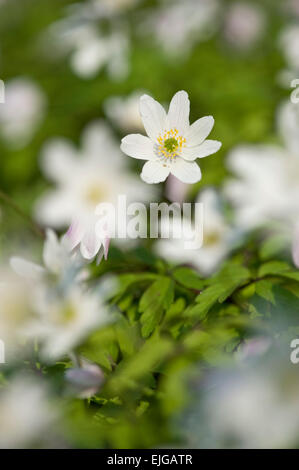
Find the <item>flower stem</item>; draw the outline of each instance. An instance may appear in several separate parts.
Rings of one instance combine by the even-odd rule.
[[[7,194],[0,190],[0,200],[1,200],[8,205],[19,215],[28,222],[33,232],[40,237],[44,238],[44,233],[40,227],[36,224],[33,221]]]

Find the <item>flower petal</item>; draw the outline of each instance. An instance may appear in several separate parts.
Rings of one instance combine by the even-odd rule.
[[[68,249],[71,251],[80,243],[83,237],[84,233],[84,227],[83,223],[78,220],[74,220],[70,226],[66,234],[65,233],[65,238],[67,245]]]
[[[72,171],[76,168],[77,162],[77,153],[75,148],[69,140],[61,138],[59,139],[54,139],[46,143],[42,151],[40,163],[42,170],[47,177],[53,181],[60,183],[65,181],[69,176]]]
[[[46,240],[44,244],[43,254],[43,258],[44,264],[49,271],[53,273],[57,274],[61,271],[66,253],[65,252],[63,247],[60,243],[58,238],[56,234],[53,230],[47,228],[46,235]]]
[[[141,175],[141,177],[146,183],[151,184],[162,182],[166,179],[170,172],[169,168],[164,166],[160,163],[155,161],[149,161],[144,164]]]
[[[81,242],[80,249],[83,258],[90,260],[94,258],[98,252],[100,248],[102,243],[98,236],[97,238],[94,225],[93,227],[92,225],[86,232]]]
[[[194,122],[189,128],[184,137],[186,139],[188,147],[191,147],[199,145],[207,138],[211,131],[214,125],[214,118],[211,116],[208,116],[201,118]]]
[[[42,266],[40,266],[34,263],[28,261],[22,258],[16,257],[12,257],[10,260],[10,264],[15,273],[24,278],[36,281],[40,280],[43,275],[45,271]]]
[[[171,101],[169,108],[168,117],[169,129],[178,129],[180,135],[184,136],[189,127],[189,123],[190,103],[188,95],[185,91],[178,91],[174,96]]]
[[[156,141],[159,134],[165,130],[166,126],[166,113],[163,107],[156,101],[148,95],[143,95],[140,99],[140,112],[143,123],[146,131],[149,137],[154,141]]]
[[[196,182],[200,181],[201,177],[201,171],[198,165],[194,162],[188,162],[181,158],[179,158],[172,164],[171,169],[171,173],[175,176],[181,181],[185,183],[192,184],[196,183]]]
[[[192,161],[198,158],[203,158],[210,155],[215,153],[221,148],[222,144],[221,142],[213,140],[205,140],[203,143],[195,147],[187,147],[182,149],[181,156],[186,160]]]
[[[138,159],[149,160],[156,158],[153,149],[153,142],[149,138],[139,134],[130,134],[122,139],[121,148],[123,152],[131,157]]]

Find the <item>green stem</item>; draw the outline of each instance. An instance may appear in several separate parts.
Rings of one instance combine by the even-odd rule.
[[[20,208],[7,194],[0,190],[0,199],[7,204],[19,215],[24,219],[25,219],[30,226],[33,232],[40,237],[44,238],[44,233],[37,224],[35,224],[31,218],[21,209]]]

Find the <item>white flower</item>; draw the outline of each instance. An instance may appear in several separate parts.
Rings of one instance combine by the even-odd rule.
[[[24,358],[24,344],[22,347],[22,342],[23,338],[22,334],[22,330],[30,319],[33,312],[33,307],[31,301],[31,293],[32,291],[24,280],[15,275],[10,269],[2,268],[0,272],[0,339],[5,343],[5,362],[10,363],[16,359],[18,359],[21,353]]]
[[[218,23],[218,16],[220,4],[219,0],[186,0],[182,1],[178,0],[164,0],[159,8],[156,8],[141,25],[140,30],[141,34],[148,31],[152,33],[157,42],[161,45],[167,54],[182,58],[187,57],[188,53],[197,42],[209,39],[217,27]]]
[[[67,140],[54,140],[47,145],[43,153],[41,163],[44,174],[57,184],[57,189],[48,193],[38,201],[36,208],[36,216],[39,222],[47,226],[64,227],[71,224],[67,237],[70,243],[70,249],[80,246],[82,256],[87,259],[92,259],[100,250],[106,254],[109,244],[109,235],[100,238],[95,229],[97,220],[95,213],[96,206],[102,202],[116,204],[119,193],[126,195],[128,202],[139,200],[144,201],[148,199],[150,192],[143,189],[143,185],[127,172],[126,163],[108,128],[101,122],[94,122],[85,129],[82,138],[82,151],[80,152]]]
[[[165,194],[168,199],[172,202],[176,202],[180,203],[180,204],[184,202],[188,192],[189,187],[190,186],[185,183],[181,182],[181,181],[171,174],[170,174],[167,180],[165,188]]]
[[[120,130],[125,132],[134,131],[142,131],[143,129],[142,121],[140,116],[139,107],[139,101],[143,93],[139,92],[135,92],[127,97],[122,98],[117,96],[109,98],[105,101],[104,107],[107,115],[111,120]]]
[[[62,53],[70,53],[70,61],[73,72],[81,78],[86,79],[90,79],[97,75],[100,70],[105,67],[111,79],[118,80],[124,79],[128,73],[128,66],[129,43],[126,28],[120,27],[114,29],[108,34],[104,34],[99,31],[96,25],[91,22],[77,21],[79,19],[71,17],[53,24],[50,30],[50,35],[53,39]]]
[[[35,294],[35,304],[36,318],[26,325],[23,331],[24,336],[30,338],[38,338],[42,345],[41,352],[43,359],[49,361],[56,360],[72,351],[91,331],[108,323],[110,319],[106,310],[100,299],[96,294],[82,290],[78,285],[75,285],[65,293],[63,297],[57,296],[54,292],[41,288]]]
[[[156,250],[158,254],[176,263],[186,263],[191,264],[199,270],[203,275],[209,275],[215,271],[228,254],[237,236],[237,231],[228,225],[222,213],[218,195],[215,190],[210,187],[202,191],[196,202],[203,204],[203,211],[204,215],[203,226],[203,244],[201,248],[195,250],[185,248],[185,242],[187,237],[179,238],[161,239],[156,244]],[[174,226],[174,231],[176,230],[176,226]]]
[[[228,158],[229,169],[239,178],[227,182],[225,186],[225,192],[235,209],[236,222],[238,226],[244,229],[251,229],[272,222],[285,222],[284,227],[289,228],[297,222],[299,207],[299,162],[298,153],[299,147],[298,134],[298,113],[295,105],[288,103],[281,107],[278,117],[279,128],[285,143],[284,147],[269,145],[253,145],[241,146],[232,151]]]
[[[79,396],[79,398],[88,398],[96,394],[100,387],[104,381],[104,375],[101,369],[95,364],[89,362],[83,359],[79,358],[80,367],[72,368],[68,369],[65,374],[66,379],[71,386],[71,390]]]
[[[64,236],[60,241],[55,232],[50,229],[46,229],[46,239],[44,243],[43,254],[43,260],[44,266],[39,265],[15,256],[10,259],[10,265],[16,273],[28,280],[37,281],[41,281],[46,278],[46,276],[56,277],[62,281],[72,282],[77,276],[80,268],[82,268],[82,264],[76,256],[71,254],[71,249],[66,238]]]
[[[25,78],[15,78],[5,84],[5,103],[0,105],[0,133],[10,146],[17,148],[21,148],[29,143],[34,133],[40,124],[44,115],[45,109],[45,98],[42,92],[39,88],[32,80]]]
[[[160,104],[148,95],[143,95],[140,100],[140,114],[148,137],[137,134],[131,134],[122,139],[121,150],[133,158],[148,160],[143,167],[141,178],[149,184],[163,182],[170,173],[182,181],[189,184],[198,182],[201,178],[201,170],[194,160],[205,157],[218,151],[221,146],[221,142],[206,139],[213,127],[214,121],[212,116],[203,117],[190,126],[189,120],[190,103],[186,91],[180,91],[174,95],[170,104],[168,115]]]
[[[225,18],[225,31],[224,31],[226,39],[235,47],[241,49],[247,49],[253,46],[258,41],[265,30],[265,26],[266,20],[264,12],[261,8],[256,5],[253,5],[247,2],[236,2],[229,7]]]
[[[298,71],[299,67],[299,28],[298,24],[294,24],[286,27],[282,32],[280,38],[280,44],[282,51],[284,54],[288,65],[290,69],[294,71]],[[291,77],[296,79],[296,76]]]
[[[49,394],[44,384],[34,377],[21,375],[13,377],[11,382],[0,391],[0,446],[2,449],[9,448],[25,448],[44,444],[49,441],[49,432],[58,416],[57,407],[50,403]]]

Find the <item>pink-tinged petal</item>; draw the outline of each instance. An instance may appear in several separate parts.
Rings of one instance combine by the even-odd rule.
[[[109,248],[111,239],[108,237],[106,237],[103,242],[104,252],[104,256],[105,260],[107,260]]]
[[[130,134],[123,138],[121,144],[121,150],[126,154],[131,157],[138,159],[147,160],[151,160],[155,158],[154,149],[154,145],[152,141],[147,137],[143,136],[139,134]]]
[[[188,95],[185,91],[178,91],[174,96],[171,101],[169,108],[168,117],[169,129],[178,129],[179,135],[184,136],[187,131],[189,127],[189,123],[190,103]]]
[[[102,244],[101,240],[99,238],[96,234],[94,225],[93,227],[92,225],[85,233],[81,242],[80,246],[80,250],[83,257],[84,258],[90,260],[94,258],[99,251]]]
[[[201,171],[198,165],[194,162],[188,162],[184,160],[181,158],[179,158],[172,164],[171,169],[171,173],[184,183],[191,184],[193,184],[201,180]]]
[[[143,181],[149,184],[153,184],[162,182],[166,179],[170,172],[169,168],[164,166],[160,163],[155,161],[149,161],[144,164],[141,175],[141,177]]]
[[[201,144],[207,138],[211,131],[214,125],[214,118],[211,116],[207,116],[202,118],[201,118],[196,121],[190,126],[185,135],[185,138],[187,142],[188,147],[193,147]]]
[[[158,137],[166,128],[166,113],[163,107],[156,101],[148,95],[143,95],[140,99],[140,112],[144,127],[149,137],[154,141],[156,141]]]
[[[70,226],[66,234],[65,235],[65,240],[70,251],[72,251],[81,241],[84,235],[84,224],[82,221],[78,220],[74,220]]]
[[[187,184],[182,182],[173,175],[171,173],[167,179],[165,191],[166,197],[172,202],[184,203],[188,190],[188,186]]]
[[[295,230],[295,232],[292,247],[292,255],[293,261],[296,267],[299,268],[299,226],[297,226]]]
[[[189,161],[193,161],[198,158],[203,158],[215,153],[220,149],[222,145],[221,142],[212,140],[205,140],[203,143],[198,146],[194,147],[187,147],[182,149],[181,155],[184,159]]]

